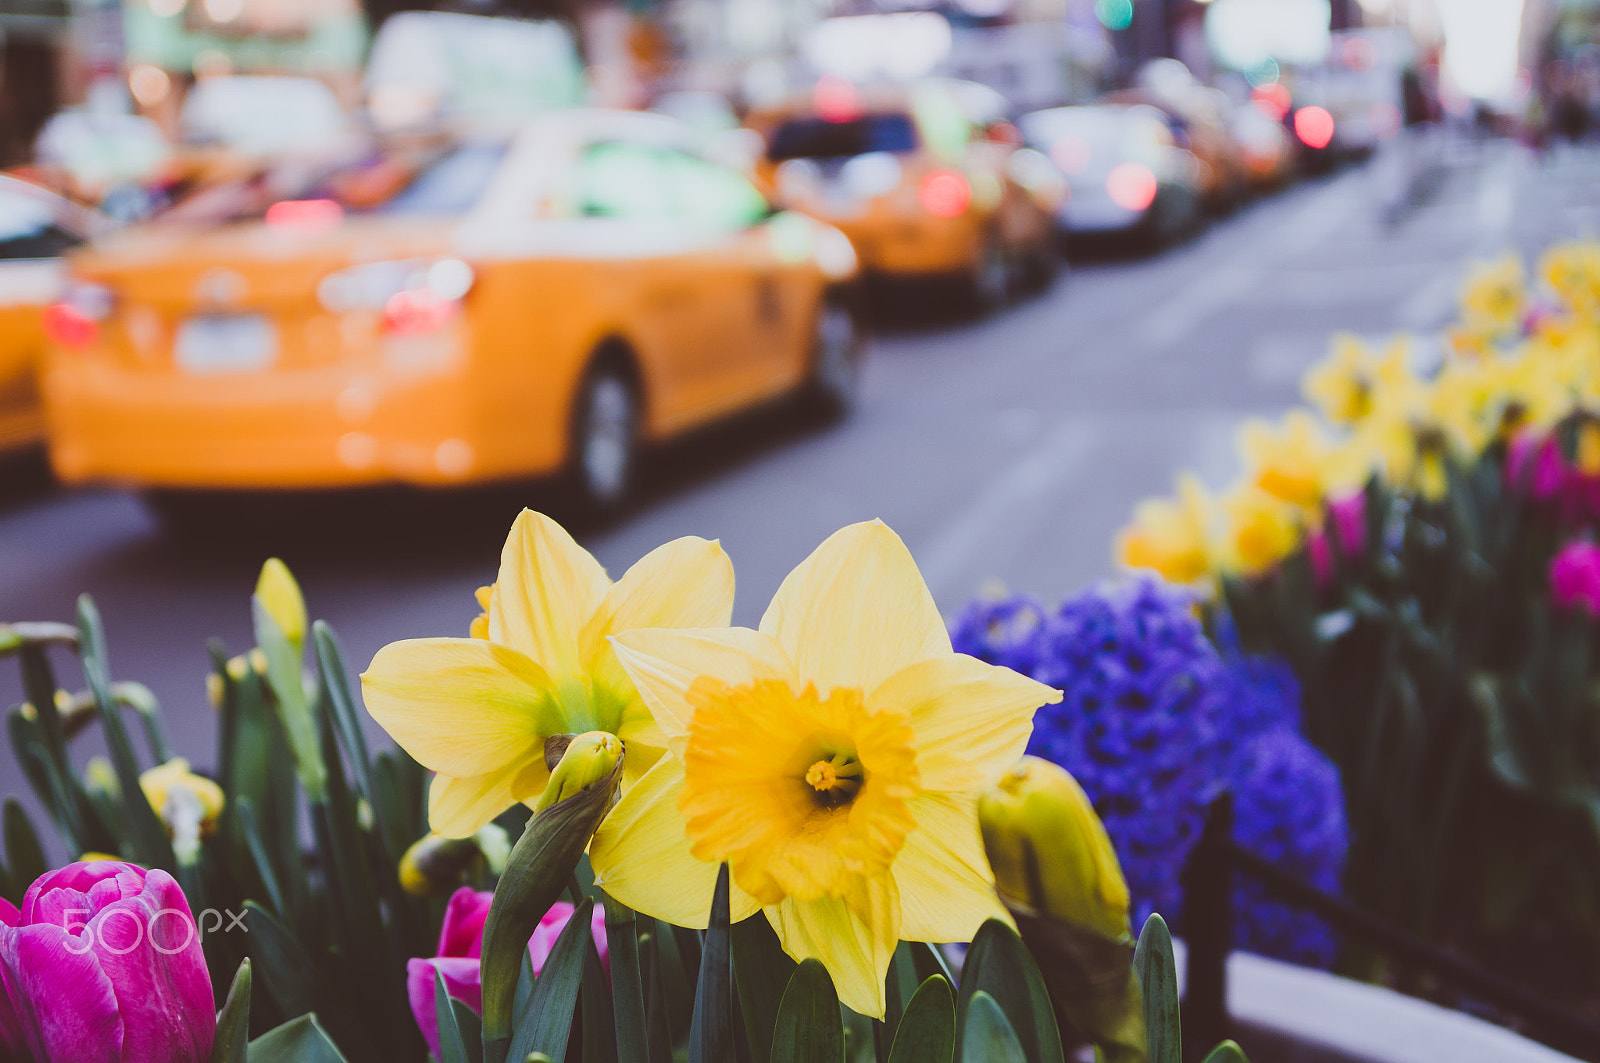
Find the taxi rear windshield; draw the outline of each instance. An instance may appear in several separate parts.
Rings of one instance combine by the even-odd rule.
[[[918,145],[915,126],[910,116],[903,113],[881,113],[845,121],[828,121],[821,118],[798,118],[784,122],[775,129],[769,140],[768,159],[778,162],[793,158],[844,158],[875,152],[905,153],[916,150]]]

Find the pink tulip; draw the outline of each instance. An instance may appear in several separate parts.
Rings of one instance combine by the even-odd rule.
[[[414,958],[408,961],[407,976],[409,1001],[417,1024],[435,1057],[440,1055],[437,1024],[435,971],[442,977],[448,995],[481,1014],[480,960],[483,930],[494,894],[463,887],[450,897],[442,923],[437,956],[431,959]],[[548,910],[528,943],[534,975],[541,973],[556,940],[575,910],[572,904],[557,902]],[[596,904],[591,917],[591,933],[603,965],[609,974],[609,959],[602,906]]]
[[[1600,616],[1600,546],[1581,540],[1575,540],[1566,544],[1553,558],[1549,567],[1549,579],[1551,596],[1557,606],[1564,609],[1582,607],[1592,616]]]
[[[1327,506],[1328,522],[1333,540],[1337,543],[1339,559],[1349,560],[1357,557],[1366,550],[1366,494],[1359,492],[1330,501]],[[1324,590],[1333,583],[1335,572],[1335,558],[1329,528],[1313,529],[1308,538],[1307,544],[1316,587]]]
[[[0,900],[0,1058],[30,1060],[36,1063],[206,1063],[211,1051],[216,1020],[211,985],[192,911],[176,881],[168,873],[114,861],[79,862],[40,877],[27,891],[20,911]]]

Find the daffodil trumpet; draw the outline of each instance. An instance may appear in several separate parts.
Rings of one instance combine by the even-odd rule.
[[[488,1063],[505,1063],[511,1036],[512,1007],[523,956],[541,919],[562,893],[596,829],[614,804],[621,783],[625,760],[622,740],[607,732],[590,732],[571,738],[548,780],[546,795],[511,852],[499,881],[484,929],[481,967],[484,1059]]]

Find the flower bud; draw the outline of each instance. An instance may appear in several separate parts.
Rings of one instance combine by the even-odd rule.
[[[609,776],[623,752],[622,740],[607,732],[591,731],[576,736],[572,739],[552,773],[543,794],[534,811],[541,811],[594,785]]]
[[[279,558],[269,558],[263,566],[254,592],[262,605],[297,651],[303,646],[307,624],[306,606],[299,587],[286,565]]]
[[[1068,771],[1041,759],[1029,755],[979,800],[978,813],[983,842],[1003,900],[1093,930],[1111,939],[1124,939],[1128,933],[1129,892],[1108,835],[1085,793]]]
[[[222,790],[215,782],[191,772],[188,760],[175,758],[140,775],[140,785],[152,809],[156,811],[167,828],[176,855],[182,864],[192,864],[198,856],[200,839],[211,831],[223,809],[225,798]]]

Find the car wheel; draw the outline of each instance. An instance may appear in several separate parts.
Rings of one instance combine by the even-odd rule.
[[[639,398],[634,381],[624,367],[609,360],[596,365],[585,378],[576,401],[569,476],[583,506],[600,513],[619,511],[630,498],[634,485],[639,445]]]
[[[968,280],[971,295],[977,311],[985,314],[997,312],[1005,307],[1011,295],[1012,277],[1012,266],[1010,258],[998,234],[991,232],[985,237],[976,261],[971,269]]]
[[[822,418],[830,420],[842,417],[852,408],[856,400],[863,343],[862,333],[856,313],[842,296],[832,295],[825,298],[817,316],[806,388],[806,401]]]

